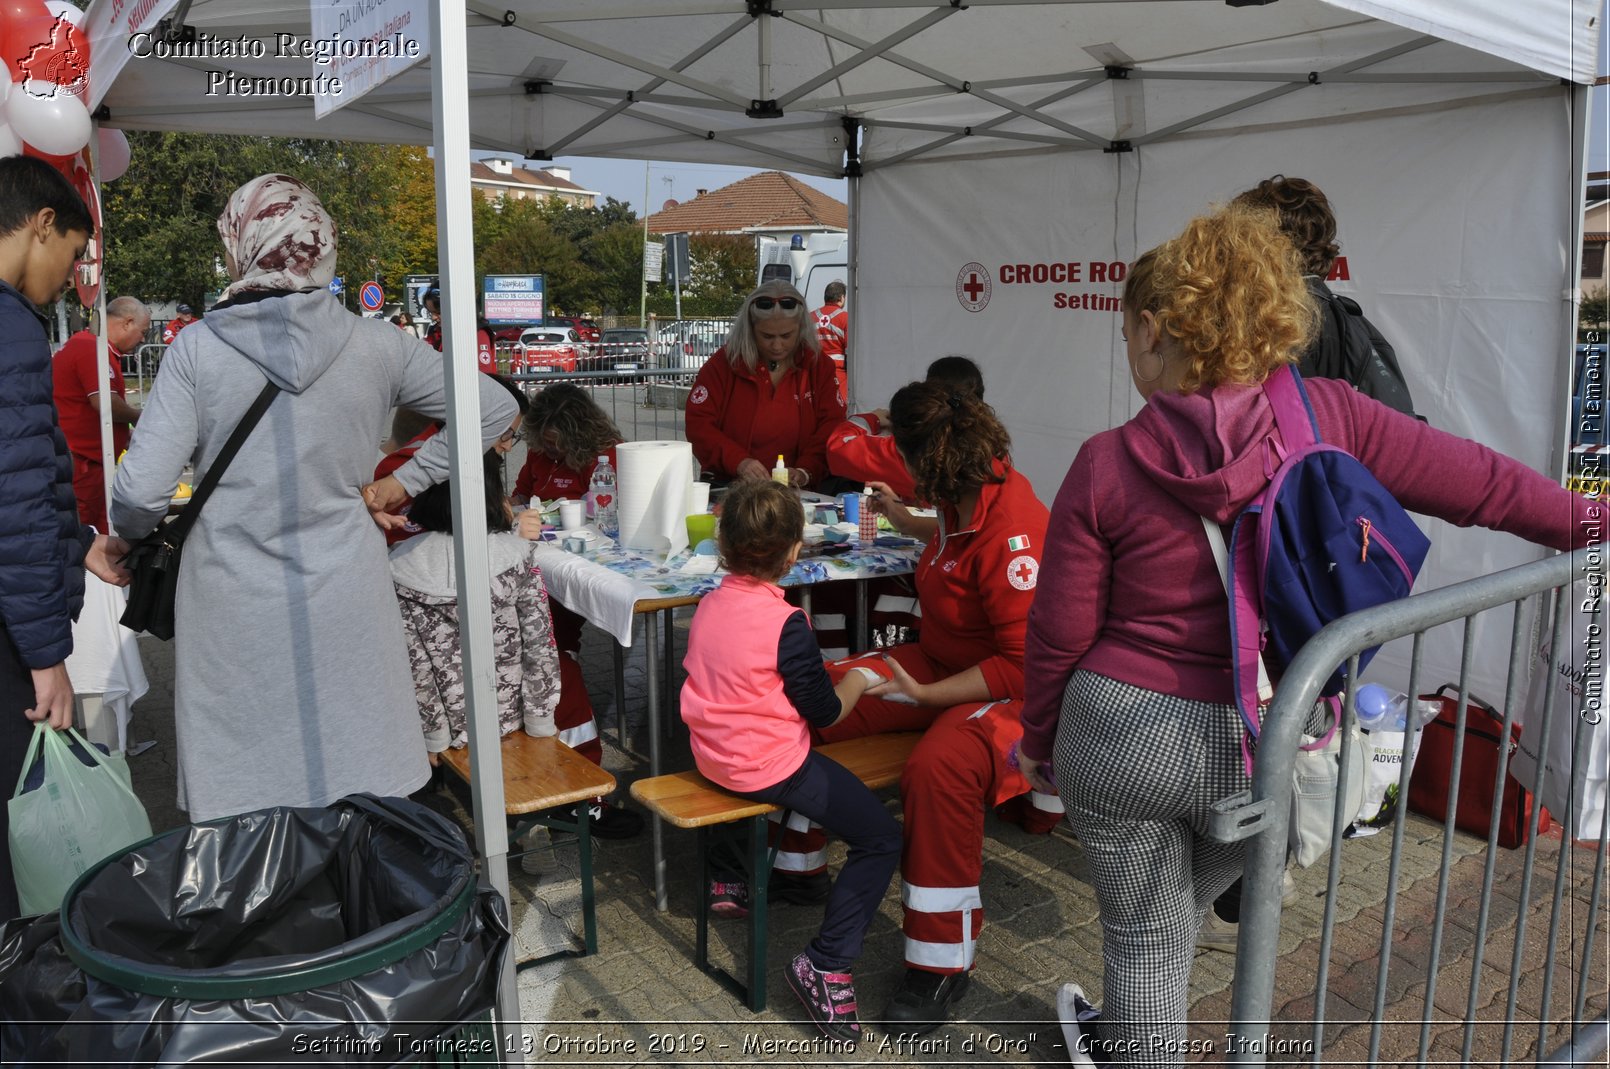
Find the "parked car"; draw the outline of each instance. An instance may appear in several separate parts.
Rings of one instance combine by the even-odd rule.
[[[570,328],[535,327],[526,329],[520,336],[511,364],[511,370],[516,373],[548,371],[573,372],[579,370],[585,347],[575,330]]]
[[[527,330],[541,326],[541,324],[514,324],[493,327],[494,343],[518,343],[522,334]]]
[[[550,329],[560,329],[569,328],[575,331],[581,342],[596,353],[600,341],[601,333],[595,321],[583,317],[567,316],[547,316],[543,325]]]
[[[597,360],[598,368],[605,370],[620,370],[639,369],[650,365],[650,351],[648,330],[635,328],[613,328],[602,331],[601,338],[602,355]]]
[[[657,352],[661,354],[660,364],[667,367],[699,367],[712,354],[724,345],[730,322],[720,321],[685,321],[666,324],[659,329],[656,345]]]

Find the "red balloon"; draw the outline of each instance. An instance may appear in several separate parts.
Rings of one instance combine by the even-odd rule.
[[[43,18],[24,20],[21,29],[8,28],[5,35],[9,43],[3,57],[15,83],[30,79],[43,83],[55,83],[87,99],[87,83],[90,67],[90,42],[84,31],[66,20],[47,15]]]
[[[49,11],[43,0],[0,0],[0,29],[7,29],[15,20],[39,17],[49,17]]]

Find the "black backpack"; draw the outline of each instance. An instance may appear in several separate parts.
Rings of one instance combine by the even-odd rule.
[[[1300,363],[1300,372],[1306,376],[1345,380],[1360,392],[1409,416],[1420,418],[1414,410],[1412,399],[1392,346],[1367,319],[1356,300],[1333,293],[1321,280],[1309,278],[1309,287],[1320,313],[1319,335]]]

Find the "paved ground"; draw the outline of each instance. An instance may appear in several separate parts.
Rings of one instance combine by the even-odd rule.
[[[820,915],[807,907],[775,906],[768,966],[772,999],[758,1015],[692,966],[694,887],[692,832],[665,830],[671,877],[669,913],[654,910],[648,837],[596,846],[600,953],[520,973],[521,1004],[534,1063],[620,1066],[752,1062],[769,1064],[1014,1065],[1066,1064],[1053,1004],[1060,983],[1077,979],[1100,1001],[1101,937],[1082,848],[1064,831],[1038,838],[990,818],[983,884],[987,920],[971,990],[959,1005],[959,1019],[914,1045],[898,1045],[874,1026],[854,1056],[823,1051],[781,978],[784,963],[808,940]],[[1541,839],[1526,900],[1526,937],[1518,963],[1513,954],[1525,852],[1497,851],[1491,914],[1474,998],[1469,994],[1486,852],[1483,843],[1459,834],[1452,843],[1445,919],[1431,1014],[1423,1011],[1443,842],[1441,828],[1413,816],[1407,825],[1386,982],[1377,982],[1391,837],[1352,841],[1345,846],[1321,1047],[1315,1045],[1312,1021],[1325,881],[1324,866],[1297,873],[1299,898],[1286,914],[1280,938],[1271,1061],[1352,1065],[1439,1064],[1506,1065],[1532,1061],[1542,1016],[1547,1051],[1558,1045],[1577,998],[1580,962],[1590,926],[1598,928],[1586,985],[1587,1018],[1606,1013],[1606,941],[1604,901],[1589,913],[1595,851],[1570,850],[1563,878],[1559,954],[1546,1010],[1542,999],[1559,838]],[[579,886],[574,848],[544,841],[540,877],[513,871],[513,912],[521,958],[579,943]],[[153,691],[138,705],[132,739],[158,739],[158,745],[130,762],[156,828],[175,824],[171,647],[147,638],[140,641]],[[606,763],[624,784],[646,773],[641,647],[629,658],[626,707],[629,752],[615,746],[607,639],[592,635],[583,657],[607,737]],[[1191,1037],[1205,1048],[1194,1060],[1222,1064],[1234,957],[1204,950],[1198,954],[1192,982]],[[899,891],[890,889],[856,974],[864,1017],[876,1017],[899,979]],[[713,955],[742,951],[744,928],[729,922],[713,929]],[[666,746],[668,769],[691,765],[681,737]],[[1380,1033],[1372,1029],[1377,992],[1384,992]],[[1510,976],[1517,977],[1517,1003],[1508,1009]],[[1516,1022],[1505,1050],[1504,1020]],[[1422,1029],[1428,1034],[1428,1054],[1419,1056]]]

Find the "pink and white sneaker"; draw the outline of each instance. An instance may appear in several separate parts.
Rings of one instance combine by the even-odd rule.
[[[815,1025],[829,1038],[854,1046],[861,1037],[861,1028],[857,1014],[856,998],[852,975],[847,972],[822,973],[816,969],[806,953],[801,952],[789,964],[785,972],[786,982],[802,1002]]]

